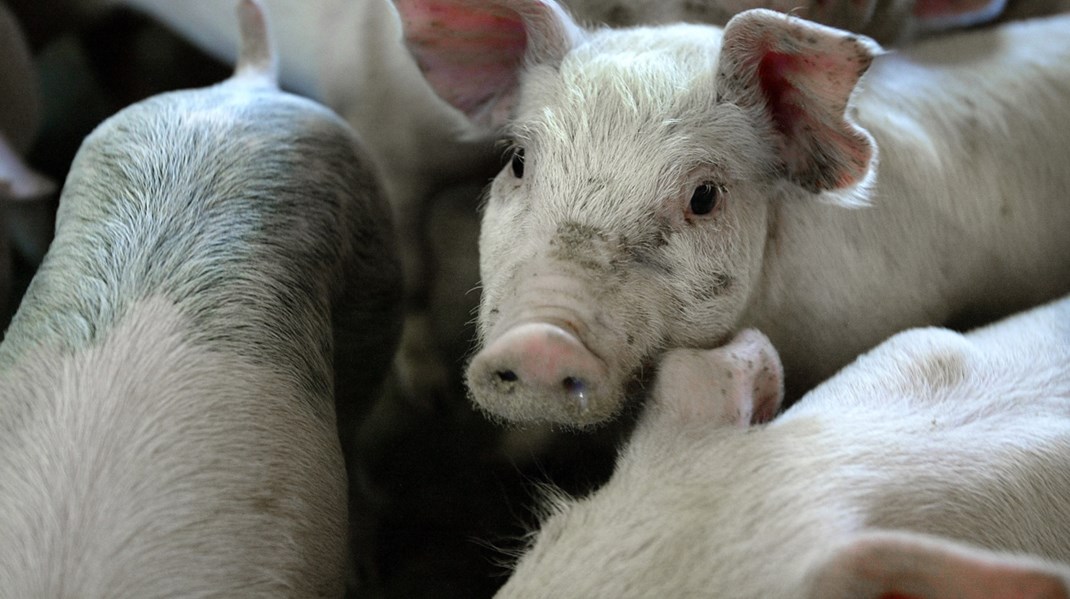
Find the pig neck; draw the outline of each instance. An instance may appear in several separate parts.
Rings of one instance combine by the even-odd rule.
[[[0,368],[8,368],[30,350],[44,345],[68,354],[98,342],[140,299],[159,296],[176,305],[189,321],[190,340],[301,376],[301,385],[323,393],[328,378],[330,291],[338,285],[341,243],[333,245],[349,222],[336,212],[339,199],[315,190],[317,185],[296,178],[301,169],[295,162],[321,152],[310,139],[289,133],[287,118],[309,119],[283,101],[246,111],[256,98],[234,97],[223,85],[206,91],[176,93],[151,99],[110,120],[90,136],[79,153],[65,187],[57,219],[57,235],[0,347]],[[338,146],[349,143],[327,127],[320,128],[328,145]],[[351,166],[334,165],[341,174]]]
[[[1061,118],[1070,99],[1070,47],[1065,43],[1070,17],[1057,17],[1040,21],[1006,25],[991,30],[941,38],[877,57],[854,99],[855,119],[874,136],[878,147],[877,175],[868,208],[850,209],[788,193],[773,201],[762,273],[751,308],[741,321],[768,334],[784,360],[789,386],[796,398],[854,357],[896,331],[928,324],[977,324],[1066,292],[1070,268],[1051,264],[1050,247],[1070,248],[1066,211],[1039,203],[1070,185],[1070,162],[1064,149],[1070,144],[1070,132],[1051,128],[1052,118]],[[1030,239],[1029,243],[1007,244],[1007,238]]]

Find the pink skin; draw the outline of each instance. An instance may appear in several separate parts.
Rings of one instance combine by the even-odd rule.
[[[546,396],[559,396],[563,405],[574,404],[581,413],[587,409],[586,396],[606,378],[606,364],[587,349],[577,337],[565,329],[546,322],[529,322],[513,327],[486,347],[479,355],[473,376],[496,377],[506,383],[515,382]]]
[[[515,72],[527,45],[527,38],[522,25],[514,13],[503,11],[498,15],[491,9],[481,13],[460,10],[452,6],[417,0],[400,0],[407,30],[424,33],[409,36],[406,41],[432,85],[443,93],[443,98],[466,113],[477,111],[496,87],[487,83],[508,79],[515,79]],[[443,28],[480,31],[480,35],[472,37],[442,35]],[[450,57],[465,57],[463,61],[441,59],[442,49],[447,49]]]
[[[509,413],[512,420],[538,420],[585,425],[601,421],[611,416],[617,406],[604,398],[618,395],[617,382],[620,376],[619,352],[611,350],[624,341],[606,327],[605,315],[596,314],[597,306],[581,276],[539,273],[525,269],[516,277],[523,282],[515,290],[515,301],[499,305],[501,312],[488,327],[485,347],[472,359],[467,374],[469,386],[477,403],[493,414]],[[488,397],[495,400],[484,405],[479,401]]]

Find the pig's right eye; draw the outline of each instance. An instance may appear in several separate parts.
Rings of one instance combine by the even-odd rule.
[[[523,177],[524,171],[524,148],[516,148],[511,159],[511,168],[514,175],[518,179]]]
[[[700,216],[710,214],[719,205],[721,191],[719,186],[710,182],[706,182],[696,187],[690,200],[688,210],[693,215]]]

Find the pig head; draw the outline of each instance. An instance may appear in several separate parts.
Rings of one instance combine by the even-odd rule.
[[[656,30],[588,31],[577,26],[560,6],[550,1],[506,0],[491,2],[397,0],[411,50],[438,94],[486,127],[503,127],[511,145],[511,159],[489,188],[480,239],[482,297],[478,320],[480,349],[470,363],[466,379],[475,402],[491,414],[518,421],[542,420],[583,426],[607,420],[619,412],[632,386],[643,383],[648,364],[666,347],[709,347],[721,343],[739,326],[761,270],[770,227],[768,206],[788,189],[836,193],[848,205],[871,178],[875,148],[869,135],[851,122],[845,110],[852,91],[878,49],[872,41],[761,9],[739,15],[724,29],[680,24]]]

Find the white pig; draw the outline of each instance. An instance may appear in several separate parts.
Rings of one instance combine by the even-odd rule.
[[[612,30],[579,28],[554,0],[397,0],[411,49],[440,94],[486,127],[504,127],[515,147],[512,159],[490,186],[480,239],[482,295],[478,321],[481,349],[471,361],[466,378],[475,402],[490,413],[509,419],[587,425],[613,417],[651,362],[666,347],[714,347],[745,326],[761,328],[782,354],[793,399],[890,333],[911,327],[959,320],[982,321],[1070,291],[1070,128],[1058,125],[1070,117],[1070,16],[1032,21],[930,40],[889,55],[865,38],[764,9],[741,13],[724,28],[688,25]]]
[[[675,350],[666,354],[652,397],[608,484],[579,501],[559,497],[498,597],[512,599],[544,597],[624,598],[669,597],[863,599],[873,598],[1056,599],[1070,596],[1070,454],[1070,297],[965,335],[934,328],[901,332],[857,360],[767,425],[757,424],[774,412],[779,398],[779,362],[768,340],[753,330],[743,331],[728,346],[713,350]]]
[[[320,104],[278,91],[263,15],[252,0],[241,5],[244,48],[234,77],[217,86],[160,95],[122,110],[88,136],[76,156],[61,197],[56,236],[0,348],[0,598],[39,597],[334,597],[342,594],[346,566],[346,476],[336,428],[335,395],[352,394],[369,393],[389,365],[399,322],[400,266],[394,258],[388,210],[351,128]]]
[[[39,124],[41,108],[41,98],[30,50],[19,24],[6,6],[0,4],[0,313],[5,322],[10,314],[8,310],[12,279],[12,242],[33,265],[39,263],[52,233],[49,226],[52,204],[42,200],[53,200],[56,187],[53,182],[32,169],[21,156],[27,152],[35,138]]]
[[[694,22],[723,25],[734,15],[749,9],[766,8],[788,13],[824,24],[867,35],[882,43],[903,43],[922,33],[981,24],[1000,16],[1008,0],[661,0],[574,0],[565,2],[576,18],[591,22],[618,25]],[[1019,0],[1013,4],[1035,5],[1043,3],[1042,14],[1054,11],[1053,4],[1059,4],[1062,0]]]

